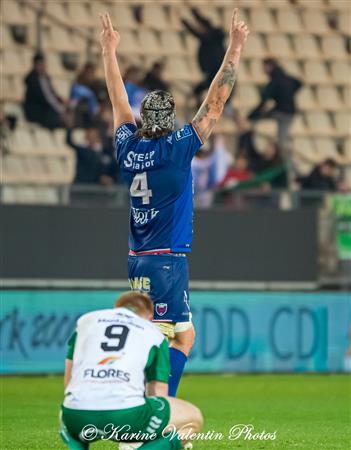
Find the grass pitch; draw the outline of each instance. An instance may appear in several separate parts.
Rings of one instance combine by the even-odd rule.
[[[183,378],[179,396],[195,403],[202,409],[205,419],[205,430],[213,430],[224,435],[222,440],[194,442],[194,450],[240,449],[313,450],[346,450],[351,448],[351,377],[339,375],[250,375],[228,376],[223,375],[199,376],[191,375]],[[35,450],[64,449],[65,447],[58,436],[58,412],[62,396],[62,377],[24,377],[2,378],[1,383],[3,401],[1,415],[2,435],[0,446],[1,450]],[[246,440],[242,437],[234,441],[227,440],[228,431],[236,424],[252,424],[256,432],[276,433],[276,440]],[[116,444],[103,442],[91,445],[91,449],[104,450],[116,450]]]

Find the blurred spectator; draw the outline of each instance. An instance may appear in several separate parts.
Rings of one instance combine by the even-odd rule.
[[[105,185],[110,185],[114,183],[114,178],[111,174],[111,169],[113,166],[113,160],[105,150],[102,143],[99,132],[97,128],[89,128],[85,130],[86,145],[80,145],[74,142],[72,138],[72,129],[67,130],[67,143],[75,150],[77,158],[76,165],[76,172],[75,183],[80,184],[91,184],[93,183]]]
[[[312,190],[333,191],[337,191],[337,165],[334,160],[330,159],[326,159],[314,168],[308,176],[299,178],[302,189]]]
[[[200,43],[198,53],[198,63],[206,78],[195,87],[194,92],[199,104],[201,101],[201,93],[208,88],[222,63],[223,58],[225,54],[225,43],[224,45],[225,35],[223,30],[212,25],[210,21],[199,13],[196,9],[191,9],[192,14],[196,20],[196,24],[190,24],[187,20],[183,19],[182,21],[187,30],[192,34],[199,39]]]
[[[128,98],[129,103],[133,111],[134,116],[136,120],[140,120],[140,107],[143,100],[147,92],[143,84],[144,77],[143,72],[139,67],[135,66],[130,66],[126,71],[124,75],[124,80],[125,88],[127,92]]]
[[[11,129],[9,121],[1,107],[0,112],[0,152],[1,154],[5,154],[10,152],[10,135]]]
[[[240,117],[236,115],[236,123],[240,133],[238,141],[238,146],[239,152],[245,152],[248,159],[249,169],[256,174],[260,175],[261,174],[271,172],[272,176],[267,180],[272,188],[279,189],[283,189],[287,187],[287,174],[285,164],[279,144],[276,142],[269,140],[263,151],[258,151],[257,147],[256,147],[254,134],[251,126],[248,120]]]
[[[261,101],[257,107],[250,113],[249,118],[252,120],[257,120],[271,118],[276,119],[278,124],[278,141],[281,147],[285,147],[295,112],[296,114],[295,95],[302,84],[301,81],[285,73],[283,69],[279,65],[275,59],[268,58],[263,61],[263,67],[270,80],[263,90],[261,96]],[[271,108],[266,110],[267,102],[272,99],[276,104]]]
[[[64,103],[56,93],[52,86],[51,81],[46,71],[46,67],[44,55],[37,53],[33,59],[33,65],[32,69],[25,79],[26,90],[24,104],[24,109],[26,118],[28,121],[38,123],[44,127],[51,129],[62,127],[65,125],[65,107]]]
[[[197,208],[206,208],[212,205],[214,197],[214,189],[223,179],[232,161],[232,157],[226,149],[223,140],[220,136],[212,136],[202,147],[200,151],[195,156],[192,162],[192,169],[194,188],[194,203]]]
[[[249,162],[244,152],[238,154],[233,165],[229,169],[223,180],[219,185],[219,187],[226,188],[233,187],[237,185],[241,182],[246,181],[252,178],[254,174],[249,170]]]
[[[93,89],[96,80],[95,75],[95,66],[91,63],[86,63],[71,86],[70,101],[70,106],[75,109],[75,125],[78,127],[90,127],[99,110],[99,105],[97,97]]]
[[[156,90],[160,90],[169,91],[169,86],[162,78],[162,74],[164,67],[163,63],[158,61],[154,63],[149,72],[146,74],[143,85],[145,86],[145,88],[151,91]]]
[[[212,153],[203,149],[200,149],[195,156],[192,162],[192,168],[194,192],[194,205],[198,208],[206,208],[212,205],[214,193],[212,192],[215,185],[214,172],[214,159]]]

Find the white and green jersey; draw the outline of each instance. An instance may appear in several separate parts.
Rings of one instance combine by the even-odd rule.
[[[115,410],[129,408],[145,404],[145,381],[159,381],[168,383],[169,369],[169,362],[168,343],[159,330],[150,322],[138,316],[127,308],[115,308],[91,312],[80,317],[77,323],[76,331],[70,340],[67,358],[73,360],[72,377],[65,391],[64,406],[71,409],[90,410]]]

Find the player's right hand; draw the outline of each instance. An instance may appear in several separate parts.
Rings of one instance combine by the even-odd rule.
[[[100,35],[100,43],[103,51],[111,51],[116,52],[117,49],[120,42],[120,36],[118,32],[114,29],[109,15],[107,12],[99,15],[102,23],[102,31]]]
[[[238,22],[238,17],[239,13],[236,7],[233,12],[230,33],[230,46],[234,49],[240,49],[245,43],[250,32],[248,26],[242,21]]]

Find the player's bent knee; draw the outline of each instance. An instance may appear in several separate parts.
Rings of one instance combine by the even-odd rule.
[[[200,409],[191,403],[177,398],[171,398],[167,397],[171,407],[171,411],[170,424],[176,427],[177,430],[181,429],[188,428],[192,430],[192,432],[196,432],[200,431],[203,425],[203,417]]]
[[[199,431],[202,429],[204,422],[203,416],[202,413],[199,408],[197,408],[194,404],[194,424],[196,428],[197,429],[193,431]]]
[[[194,344],[195,338],[195,330],[191,322],[186,322],[186,324],[190,324],[190,325],[187,329],[183,331],[177,331],[177,323],[175,330],[176,330],[174,339],[173,339],[170,346],[176,348],[181,351],[187,355],[191,352],[190,351]],[[179,330],[179,326],[178,329]]]

